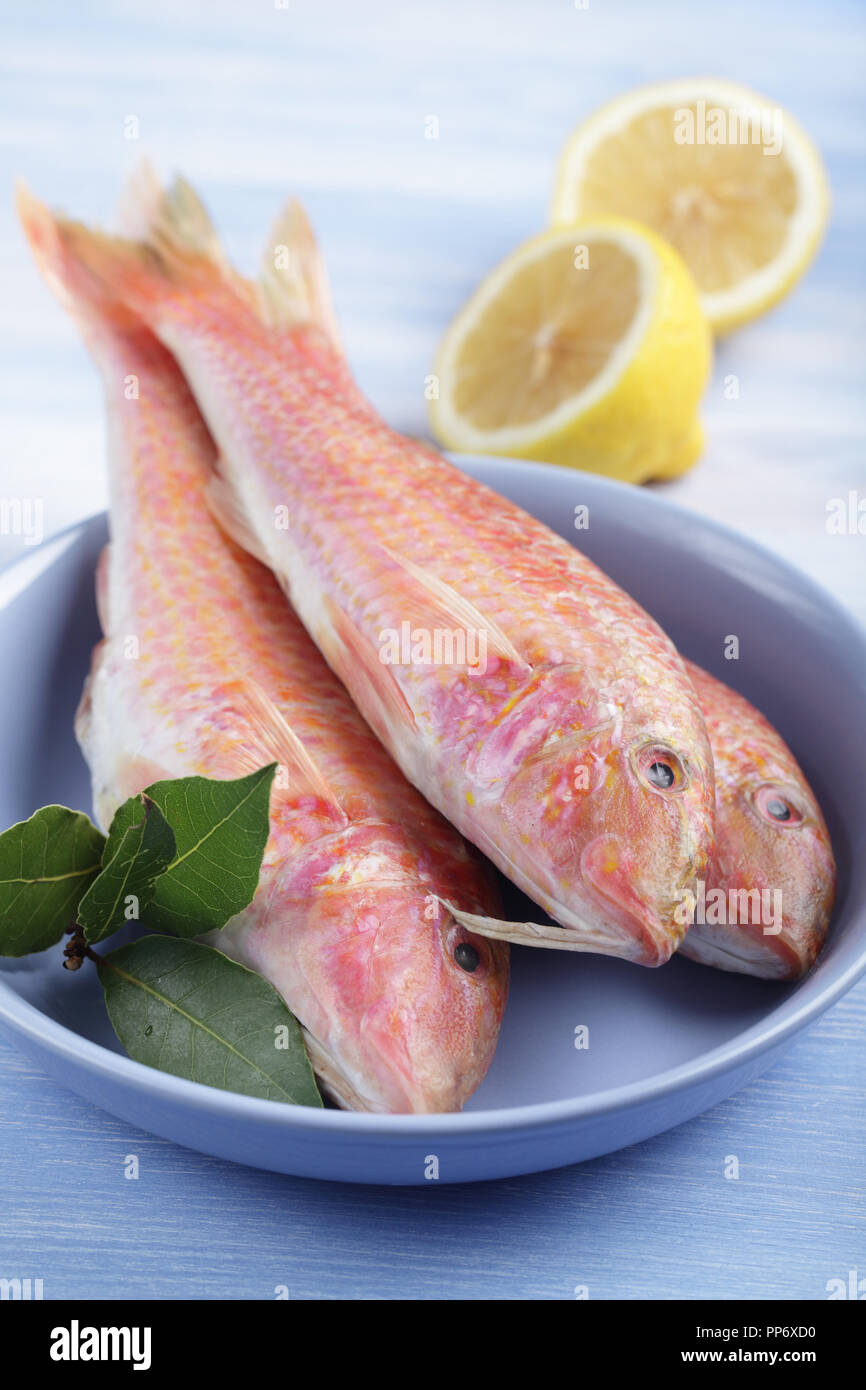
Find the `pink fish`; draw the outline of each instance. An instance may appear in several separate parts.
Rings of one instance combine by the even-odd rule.
[[[88,265],[95,248],[84,229],[59,222],[24,194],[19,207],[28,238],[46,277],[78,320],[104,379],[110,434],[111,541],[98,570],[98,598],[103,631],[78,715],[77,732],[92,771],[96,812],[105,825],[119,803],[156,779],[195,774],[235,778],[276,760],[280,765],[271,800],[271,830],[256,898],[211,942],[270,979],[302,1023],[315,1069],[326,1090],[347,1108],[380,1111],[457,1110],[483,1079],[494,1051],[507,991],[507,947],[471,935],[440,905],[444,899],[472,913],[496,912],[498,899],[484,863],[402,777],[313,646],[269,572],[225,537],[212,518],[205,499],[215,460],[215,448],[176,363],[145,326],[114,300]]]
[[[811,968],[824,942],[835,896],[835,866],[828,832],[816,798],[789,748],[768,721],[742,696],[688,661],[686,666],[702,707],[714,756],[716,779],[716,840],[705,880],[689,915],[696,915],[680,950],[684,956],[718,968],[768,978],[798,978]]]
[[[140,243],[106,238],[81,247],[89,267],[143,316],[181,364],[220,450],[219,479],[209,498],[225,529],[272,568],[310,634],[402,771],[440,811],[562,926],[505,923],[487,914],[465,913],[449,898],[460,921],[489,936],[614,955],[654,967],[667,960],[684,935],[676,914],[682,890],[702,876],[711,844],[714,802],[712,762],[703,719],[676,649],[651,618],[589,560],[535,519],[450,465],[434,450],[389,430],[355,388],[337,342],[322,263],[305,218],[293,203],[274,229],[262,284],[253,287],[228,268],[199,200],[182,181],[166,196],[144,181],[131,200]]]

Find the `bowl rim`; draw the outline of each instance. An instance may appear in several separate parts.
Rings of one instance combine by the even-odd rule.
[[[79,1035],[22,998],[5,980],[0,979],[0,1024],[79,1070],[116,1084],[125,1084],[159,1102],[187,1105],[210,1115],[304,1131],[419,1137],[424,1134],[472,1136],[497,1131],[514,1131],[586,1121],[635,1107],[649,1106],[680,1090],[711,1081],[779,1047],[832,1006],[866,971],[866,938],[858,954],[842,971],[821,983],[819,968],[759,1021],[718,1046],[651,1077],[582,1096],[485,1110],[426,1114],[383,1114],[294,1106],[223,1090],[156,1070]],[[517,474],[528,468],[542,479],[567,474],[605,492],[642,497],[642,505],[673,513],[737,546],[780,573],[819,606],[863,653],[866,669],[866,629],[834,595],[782,556],[723,523],[654,492],[605,477],[553,465],[492,455],[448,454],[455,463],[498,467]],[[15,558],[0,571],[0,608],[6,607],[1,581],[35,556],[85,530],[107,514],[103,511],[85,518],[46,538],[38,548]],[[45,567],[36,571],[26,588],[66,551],[64,546]]]

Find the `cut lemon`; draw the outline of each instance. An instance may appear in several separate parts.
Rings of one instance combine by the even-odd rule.
[[[645,223],[676,247],[688,265],[700,289],[705,313],[718,334],[756,317],[784,296],[801,275],[816,251],[826,224],[828,205],[827,183],[820,155],[791,114],[739,84],[715,79],[684,79],[642,87],[602,107],[572,134],[560,159],[553,205],[553,224],[561,227],[590,216],[621,215]]]
[[[546,460],[635,482],[680,474],[697,459],[703,442],[696,411],[711,368],[711,337],[692,278],[678,254],[649,230],[621,219],[604,219],[542,234],[515,250],[481,285],[446,332],[437,360],[438,398],[431,401],[431,424],[441,442],[454,449]]]

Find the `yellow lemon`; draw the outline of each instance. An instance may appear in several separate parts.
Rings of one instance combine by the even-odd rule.
[[[605,218],[547,232],[522,245],[488,276],[447,330],[437,358],[438,397],[430,402],[431,424],[440,441],[454,449],[546,460],[634,482],[674,476],[692,465],[700,453],[703,438],[696,411],[711,368],[711,338],[695,284],[680,256],[650,230],[620,218]]]
[[[588,217],[619,215],[647,224],[679,250],[698,284],[705,313],[716,333],[722,333],[759,315],[784,296],[800,277],[815,254],[826,224],[829,200],[826,177],[819,153],[790,113],[737,83],[708,78],[676,80],[642,87],[603,106],[572,134],[561,156],[552,209],[554,226],[564,226]]]

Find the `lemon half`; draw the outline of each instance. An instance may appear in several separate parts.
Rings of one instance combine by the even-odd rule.
[[[821,157],[804,131],[788,112],[739,84],[709,78],[679,80],[642,87],[603,106],[574,132],[561,155],[552,209],[552,222],[559,227],[589,217],[620,215],[646,223],[678,249],[701,290],[703,308],[715,332],[722,333],[757,316],[783,297],[802,274],[815,253],[826,225],[829,197]]]
[[[446,332],[437,358],[438,398],[430,402],[431,425],[441,442],[454,449],[546,460],[635,482],[679,475],[697,459],[703,442],[697,409],[711,366],[711,337],[694,282],[680,256],[650,230],[621,219],[603,219],[541,234],[515,250],[480,286]]]

